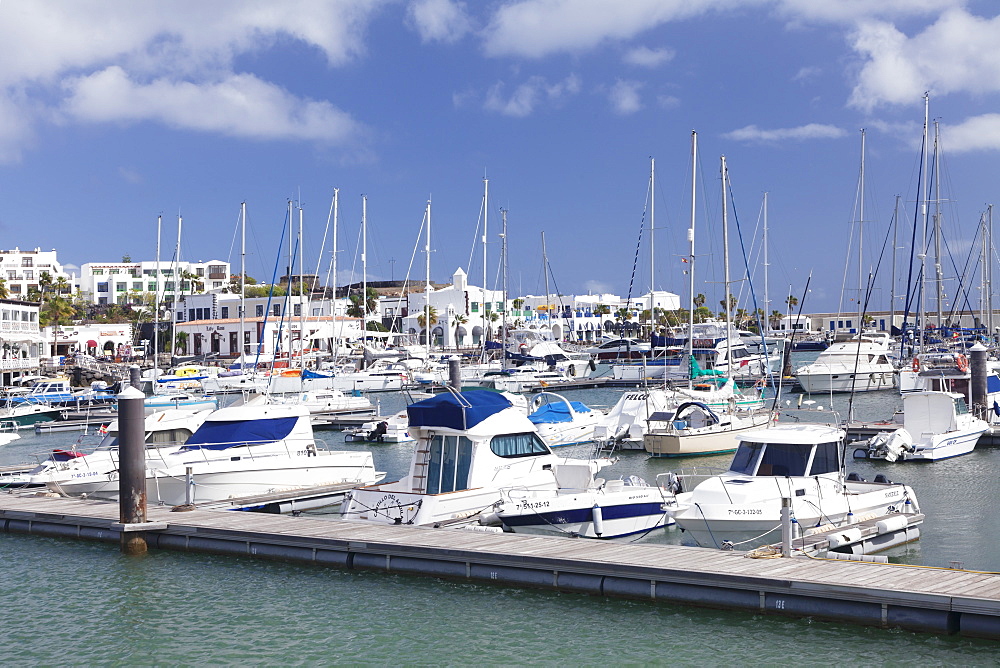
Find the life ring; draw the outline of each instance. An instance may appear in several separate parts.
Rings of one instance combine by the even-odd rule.
[[[956,365],[959,371],[966,374],[969,370],[969,360],[965,354],[958,354],[956,358]]]
[[[920,363],[919,358],[915,356],[912,361],[912,371],[916,373],[917,372],[919,372],[920,368]]]

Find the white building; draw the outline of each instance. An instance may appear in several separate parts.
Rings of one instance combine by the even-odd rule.
[[[486,289],[468,284],[467,275],[462,268],[458,268],[453,275],[451,285],[428,291],[416,291],[406,294],[403,298],[405,305],[402,310],[403,333],[419,335],[423,341],[425,328],[420,326],[418,320],[423,314],[428,300],[437,317],[431,326],[432,344],[446,347],[479,346],[486,335],[500,326],[505,307],[502,291]],[[396,298],[386,299],[387,308],[395,308]]]
[[[218,260],[205,262],[180,262],[176,263],[164,261],[122,262],[114,263],[102,262],[86,263],[81,266],[81,275],[79,279],[79,289],[83,297],[96,304],[118,304],[141,303],[137,296],[142,293],[160,293],[160,302],[172,302],[184,295],[220,291],[228,285],[230,276],[230,263]],[[195,278],[186,278],[192,274]]]
[[[225,358],[234,358],[240,355],[240,333],[242,325],[243,341],[243,352],[248,355],[260,354],[269,357],[276,354],[287,354],[290,349],[296,354],[303,348],[332,353],[336,350],[342,353],[351,345],[361,339],[361,320],[356,318],[326,316],[288,317],[244,317],[242,321],[238,318],[199,319],[176,323],[176,330],[180,339],[176,355],[205,355],[212,354]]]
[[[42,333],[39,328],[39,303],[8,299],[0,299],[0,381],[4,385],[9,385],[13,379],[22,375],[33,375],[38,373],[44,350]]]
[[[64,271],[62,265],[57,261],[57,250],[43,251],[39,248],[31,250],[22,250],[18,248],[0,251],[0,278],[4,279],[9,299],[27,299],[28,293],[33,289],[37,289],[41,273],[48,273],[54,282],[63,277],[71,287],[74,283],[74,277]]]
[[[46,344],[51,344],[53,356],[61,356],[77,351],[97,356],[105,356],[126,359],[132,356],[133,330],[131,323],[119,323],[117,324],[76,324],[45,327],[42,335]]]

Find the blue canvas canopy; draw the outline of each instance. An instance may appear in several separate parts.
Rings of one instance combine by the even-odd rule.
[[[300,376],[304,379],[309,379],[330,378],[331,376],[327,374],[320,373],[309,369],[303,369]]]
[[[563,402],[553,402],[545,404],[528,416],[529,420],[534,424],[547,424],[569,422],[572,420],[568,406]],[[571,401],[572,409],[578,413],[584,413],[591,412],[589,408],[581,402],[575,401]]]
[[[246,420],[205,421],[186,442],[182,450],[193,450],[197,449],[220,450],[247,444],[269,443],[279,441],[287,437],[294,427],[299,417],[287,417]]]
[[[414,403],[406,408],[410,427],[442,427],[461,430],[470,428],[497,413],[512,406],[511,402],[501,394],[484,391],[469,391],[456,394],[445,393]]]

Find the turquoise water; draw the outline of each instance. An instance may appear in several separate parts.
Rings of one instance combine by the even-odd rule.
[[[353,572],[224,556],[155,552],[141,558],[126,558],[111,544],[0,534],[0,575],[6,595],[0,637],[7,664],[270,665],[385,664],[483,665],[542,664],[586,665],[668,663],[684,665],[861,663],[990,665],[1000,662],[1000,643],[673,605],[376,573]],[[992,506],[1000,493],[1000,449],[978,449],[970,455],[934,464],[901,465],[867,462],[848,463],[868,478],[878,471],[913,485],[927,518],[920,542],[890,551],[893,561],[946,566],[957,560],[970,569],[1000,571],[1000,559],[994,548],[1000,525]],[[728,456],[683,461],[647,458],[643,453],[624,453],[609,475],[637,474],[651,481],[657,473],[687,465],[728,464]],[[75,434],[36,435],[23,431],[22,439],[0,449],[0,463],[24,462],[31,454],[73,442]],[[378,466],[388,471],[390,480],[403,474],[410,457],[409,444],[372,446]],[[878,419],[892,413],[899,401],[891,392],[864,396],[858,417]],[[611,405],[620,391],[598,390],[566,393],[591,405]],[[682,533],[666,529],[642,539],[649,542],[684,543]],[[319,432],[330,446],[345,447],[338,432]],[[385,413],[403,403],[399,396],[381,396]],[[590,454],[588,445],[560,449],[562,453]]]

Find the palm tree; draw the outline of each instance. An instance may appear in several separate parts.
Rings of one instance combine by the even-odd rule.
[[[434,306],[426,306],[423,310],[417,317],[418,326],[424,331],[424,344],[428,343],[430,340],[430,327],[437,323],[437,312]]]
[[[799,301],[797,297],[791,295],[784,301],[788,306],[790,311],[796,306],[798,305]]]
[[[486,315],[486,319],[488,320],[487,331],[487,340],[491,340],[493,336],[493,326],[499,319],[500,315],[494,312],[491,312]]]
[[[377,310],[378,293],[374,288],[368,287],[366,292],[367,298],[363,312],[362,300],[362,296],[360,292],[355,292],[349,296],[351,304],[346,310],[347,315],[352,317],[361,318],[368,314],[375,313]]]
[[[455,316],[455,337],[456,347],[460,346],[461,342],[459,338],[459,329],[468,322],[468,318],[464,314],[459,314]]]
[[[8,289],[6,285],[6,279],[0,278],[0,299],[5,299],[9,298],[9,294]]]

